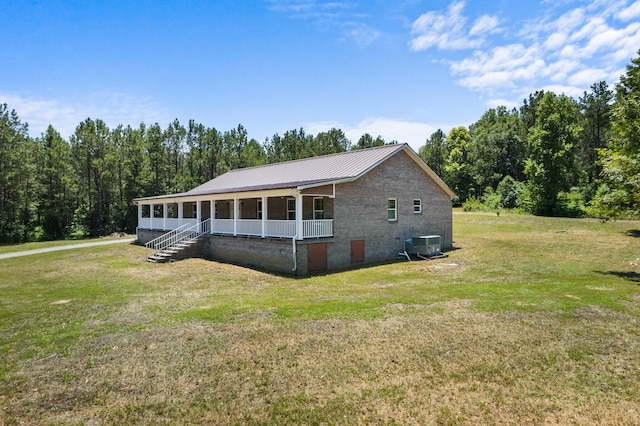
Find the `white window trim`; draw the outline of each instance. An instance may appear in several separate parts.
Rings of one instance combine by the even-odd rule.
[[[321,214],[320,220],[324,218],[324,198],[322,197],[313,197],[313,218],[314,220],[319,219],[316,217],[316,213],[320,212]],[[316,200],[321,200],[322,202],[322,209],[320,210],[316,209]]]
[[[398,218],[398,205],[397,198],[388,198],[387,205],[387,217],[389,222],[397,222]],[[390,208],[389,206],[389,202],[393,200],[394,202],[394,208]],[[389,217],[389,213],[392,212],[393,210],[393,218]]]
[[[295,198],[288,198],[286,199],[287,215],[287,220],[296,220],[296,207],[295,209],[296,203],[295,204],[296,200]],[[289,207],[289,204],[292,200],[294,203],[294,208],[292,211]],[[293,212],[293,218],[290,217],[290,213]]]
[[[421,214],[422,212],[422,203],[421,199],[414,199],[413,202],[413,213],[416,214]],[[418,204],[415,203],[418,202]],[[417,206],[417,211],[416,209]]]
[[[257,200],[256,207],[257,205],[257,219],[262,220],[263,210],[262,200]]]

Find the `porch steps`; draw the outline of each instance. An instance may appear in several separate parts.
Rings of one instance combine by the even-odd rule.
[[[180,227],[161,236],[145,244],[148,250],[153,252],[147,255],[146,260],[152,263],[164,263],[194,257],[199,257],[201,252],[199,245],[201,236],[209,233],[210,229],[210,220],[208,219],[199,224]]]
[[[198,239],[191,238],[183,241],[177,244],[155,252],[147,257],[147,261],[153,263],[165,263],[173,261],[180,260],[191,257],[195,257],[197,250],[195,249],[198,242]]]

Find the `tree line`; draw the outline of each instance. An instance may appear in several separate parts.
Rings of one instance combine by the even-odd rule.
[[[29,136],[28,126],[5,104],[0,106],[0,244],[32,240],[105,235],[118,231],[133,232],[137,224],[137,209],[131,201],[138,197],[184,192],[229,170],[383,145],[397,142],[365,134],[353,145],[340,128],[312,135],[300,128],[266,138],[263,143],[248,138],[246,129],[241,125],[223,132],[191,120],[185,125],[176,119],[165,128],[157,124],[109,128],[102,120],[88,118],[79,124],[67,141],[52,125],[36,139]],[[491,108],[473,125],[453,128],[447,135],[440,129],[428,137],[418,153],[458,195],[458,201],[467,209],[491,209],[516,208],[529,213],[545,215],[588,215],[606,218],[640,216],[640,117],[637,100],[640,96],[640,57],[632,60],[613,91],[604,81],[596,83],[578,99],[547,91],[538,91],[530,95],[519,108]]]
[[[106,235],[118,231],[134,232],[137,224],[137,209],[131,201],[138,197],[184,192],[229,170],[346,151],[386,144],[383,138],[364,134],[354,146],[341,130],[335,128],[315,135],[306,133],[302,128],[275,135],[261,143],[249,138],[243,125],[223,132],[191,120],[184,126],[177,118],[164,129],[158,123],[148,126],[143,123],[136,127],[119,125],[111,130],[102,120],[88,118],[79,124],[67,141],[52,125],[38,138],[29,137],[27,124],[21,122],[16,112],[4,104],[0,106],[0,244],[33,240]]]
[[[640,58],[634,58],[627,67],[627,71],[612,90],[605,81],[596,82],[578,99],[547,91],[538,91],[530,95],[519,108],[498,107],[487,110],[479,120],[468,127],[461,126],[453,129],[447,135],[440,130],[434,132],[420,149],[419,154],[449,185],[458,195],[463,207],[468,210],[482,210],[517,209],[532,214],[552,216],[591,216],[606,219],[623,217],[640,218],[640,71]]]

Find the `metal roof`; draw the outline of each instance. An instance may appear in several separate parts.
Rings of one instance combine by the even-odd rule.
[[[327,155],[240,169],[232,170],[184,193],[170,195],[174,197],[181,197],[214,194],[274,189],[307,187],[355,180],[367,172],[398,152],[404,150],[448,193],[453,197],[453,193],[448,187],[417,155],[407,144],[394,144]],[[140,198],[136,200],[166,198],[166,196]]]

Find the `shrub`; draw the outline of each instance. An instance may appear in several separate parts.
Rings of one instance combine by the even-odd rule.
[[[467,212],[486,211],[487,209],[486,207],[479,198],[475,197],[470,197],[462,204],[463,210],[463,211]]]

